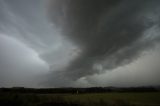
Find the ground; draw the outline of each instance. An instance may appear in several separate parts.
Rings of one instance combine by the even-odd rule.
[[[112,92],[110,93],[95,93],[77,94],[26,94],[8,93],[4,93],[0,94],[0,106],[160,106],[160,92],[150,92],[128,93],[120,93]]]

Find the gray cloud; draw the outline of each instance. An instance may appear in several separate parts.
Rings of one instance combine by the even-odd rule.
[[[40,80],[39,76],[43,75],[48,69],[48,65],[43,61],[33,49],[29,48],[23,43],[19,41],[14,38],[7,36],[3,34],[0,34],[0,73],[0,86],[5,86],[9,87],[16,86],[35,87],[38,87],[41,80]]]
[[[13,86],[48,87],[80,86],[87,86],[129,85],[129,82],[125,82],[124,77],[132,82],[136,82],[132,85],[149,84],[158,84],[158,80],[159,71],[151,71],[147,67],[154,65],[154,62],[150,62],[146,63],[144,58],[150,57],[150,55],[143,56],[145,51],[147,54],[150,49],[154,48],[154,44],[159,46],[159,41],[160,37],[159,33],[159,5],[160,1],[156,0],[80,0],[50,0],[49,2],[45,0],[0,0],[0,86]],[[156,55],[158,48],[153,49],[153,56],[151,56],[153,60],[160,55]],[[136,83],[137,80],[133,78],[135,74],[139,76],[140,83]],[[136,64],[132,66],[136,61],[141,64],[144,62],[142,66]],[[130,73],[128,70],[133,70],[133,77]],[[142,77],[143,73],[149,77]],[[155,65],[158,66],[158,62],[155,60]],[[136,71],[135,67],[139,67]],[[141,71],[141,67],[145,68]],[[131,76],[133,80],[129,80]]]
[[[90,76],[83,78],[79,79],[75,84],[77,86],[79,86],[83,84],[87,86],[142,86],[151,85],[155,85],[159,84],[160,79],[159,76],[160,73],[159,68],[160,68],[159,66],[160,56],[159,45],[153,49],[146,52],[144,56],[139,58],[135,61],[125,66],[116,68],[111,71],[104,72],[103,74],[96,74],[92,76]]]
[[[156,26],[159,30],[159,4],[160,2],[156,0],[140,0],[142,1],[136,0],[132,1],[126,0],[94,0],[96,1],[90,0],[52,0],[51,2],[50,13],[51,19],[57,28],[64,37],[68,38],[74,43],[78,46],[81,52],[79,53],[77,58],[70,62],[69,66],[62,70],[54,72],[50,75],[54,80],[54,78],[59,80],[58,85],[64,85],[63,82],[65,79],[71,81],[71,83],[66,83],[65,81],[66,86],[71,86],[72,80],[76,80],[82,77],[94,74],[99,72],[99,69],[93,68],[95,64],[100,64],[104,70],[108,69],[110,70],[129,63],[136,59],[141,53],[144,49],[148,48],[157,41],[159,37],[159,32],[156,37],[156,40],[149,38],[144,40],[146,31]],[[51,80],[51,85],[53,82],[53,86],[56,82]],[[64,79],[61,84],[61,79]]]
[[[69,49],[66,55],[64,52],[69,48],[74,49],[75,47],[70,44],[65,42],[53,28],[48,18],[46,7],[47,6],[46,1],[42,0],[13,0],[15,1],[7,0],[0,0],[0,35],[3,35],[4,39],[0,39],[1,44],[0,47],[0,77],[1,83],[0,81],[0,86],[28,86],[39,87],[43,85],[41,81],[43,82],[43,75],[48,73],[48,68],[56,69],[56,67],[60,67],[65,66],[71,57]],[[10,60],[15,60],[15,62],[13,61],[10,62]],[[58,59],[59,56],[62,59]]]

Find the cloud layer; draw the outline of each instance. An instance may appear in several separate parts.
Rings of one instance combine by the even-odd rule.
[[[67,38],[72,42],[78,46],[79,50],[78,56],[72,61],[71,61],[69,65],[60,71],[53,72],[53,78],[60,80],[61,78],[65,78],[72,81],[76,80],[89,75],[93,75],[106,70],[111,70],[129,63],[136,59],[140,56],[141,52],[152,45],[159,40],[159,31],[156,35],[149,35],[153,37],[152,40],[150,37],[146,38],[146,34],[148,30],[159,28],[159,16],[158,12],[160,8],[158,8],[160,2],[155,0],[152,1],[148,0],[140,0],[142,1],[136,0],[132,1],[124,0],[90,0],[51,0],[50,14],[51,18],[55,26],[60,32],[63,35]]]
[[[159,12],[160,10],[160,0],[13,0],[0,0],[0,86],[16,86],[39,87],[66,87],[75,86],[79,87],[96,86],[126,86],[149,85],[159,84],[159,64],[159,46],[160,32],[159,22],[160,16]]]
[[[23,43],[11,37],[1,34],[0,35],[0,73],[0,86],[8,86],[6,87],[18,86],[31,87],[35,87],[39,86],[38,83],[40,83],[40,78],[37,78],[40,76],[44,74],[45,72],[45,71],[49,70],[47,65],[38,55],[33,49],[29,48]]]

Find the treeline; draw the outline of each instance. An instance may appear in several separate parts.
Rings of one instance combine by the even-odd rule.
[[[59,93],[70,93],[74,94],[81,93],[99,93],[114,92],[158,92],[160,91],[159,87],[130,87],[126,88],[110,87],[99,87],[83,88],[37,88],[39,89],[31,88],[18,87],[15,87],[11,88],[0,88],[0,93],[7,93],[5,92],[12,93],[36,93],[41,94],[56,93],[54,94]]]

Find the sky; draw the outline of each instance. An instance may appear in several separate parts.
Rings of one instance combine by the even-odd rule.
[[[41,87],[78,87],[117,86],[119,87],[160,85],[160,12],[160,0],[0,0],[0,87],[15,87],[15,86],[40,88]]]

